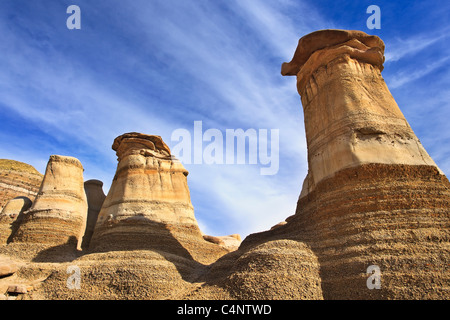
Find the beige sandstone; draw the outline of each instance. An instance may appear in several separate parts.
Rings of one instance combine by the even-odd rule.
[[[409,125],[389,91],[381,75],[384,59],[384,43],[377,36],[369,36],[359,31],[327,30],[312,33],[300,39],[298,48],[291,62],[283,64],[282,75],[297,75],[297,88],[302,100],[307,141],[309,172],[300,196],[304,196],[314,188],[316,184],[343,169],[371,163],[417,165],[433,165],[442,173],[427,153]]]
[[[23,217],[23,213],[31,207],[32,203],[30,199],[22,196],[9,200],[0,214],[0,244],[6,244],[12,237],[16,231]]]
[[[65,299],[432,299],[450,299],[450,183],[423,148],[392,97],[381,75],[384,59],[384,43],[378,38],[359,31],[323,30],[302,37],[291,62],[282,65],[282,74],[297,76],[297,88],[302,100],[308,149],[309,170],[299,197],[295,214],[266,231],[249,235],[241,244],[239,235],[216,237],[202,234],[196,221],[187,185],[187,171],[172,155],[160,137],[130,132],[115,139],[113,146],[119,161],[113,183],[100,211],[89,251],[64,263],[28,263],[13,274],[25,285],[33,284],[32,291],[23,294],[24,298]],[[83,284],[80,290],[68,290],[66,283],[68,265],[78,265],[83,276]],[[374,265],[381,270],[381,289],[369,289],[367,268]]]
[[[172,251],[176,254],[185,252],[183,246],[175,245],[172,249],[161,242],[166,239],[168,244],[173,242],[165,238],[173,238],[178,242],[186,241],[185,246],[192,248],[197,247],[196,253],[201,251],[203,247],[211,245],[203,239],[194,214],[194,209],[191,203],[187,179],[188,172],[178,160],[173,158],[168,147],[159,136],[136,133],[127,133],[116,138],[112,147],[116,152],[119,161],[116,173],[110,189],[99,214],[90,247],[90,252],[98,252],[114,250],[157,249]]]
[[[8,201],[14,198],[21,196],[27,197],[33,201],[39,190],[43,177],[43,175],[30,165],[22,162],[6,159],[0,159],[0,212]]]
[[[46,247],[66,246],[68,250],[76,248],[80,249],[82,237],[85,231],[87,211],[87,203],[83,185],[83,168],[79,160],[75,158],[66,156],[52,155],[49,160],[41,187],[37,196],[30,210],[25,213],[22,221],[17,231],[12,240],[13,243],[21,243],[42,245]]]
[[[217,244],[231,251],[237,250],[242,242],[241,238],[239,234],[231,234],[233,235],[223,236],[217,236],[203,235],[203,238],[207,241]]]
[[[138,133],[127,133],[116,138],[112,147],[116,152],[119,161],[113,182],[100,211],[91,241],[86,254],[72,262],[81,268],[81,272],[85,275],[84,281],[90,285],[75,291],[67,289],[63,283],[67,275],[62,265],[41,287],[46,290],[48,298],[117,299],[177,299],[197,287],[196,283],[211,263],[232,250],[227,247],[205,241],[196,221],[187,183],[187,171],[180,162],[171,156],[170,150],[160,137]]]
[[[0,278],[12,275],[13,274],[18,270],[19,266],[12,260],[11,259],[0,256]]]
[[[206,284],[192,298],[292,299],[448,299],[450,295],[450,183],[426,152],[402,114],[382,78],[384,43],[378,38],[359,31],[323,30],[305,36],[300,41],[292,61],[282,65],[282,75],[297,75],[297,88],[302,100],[308,149],[309,170],[298,201],[296,213],[267,231],[250,235],[245,239],[238,250],[223,257],[213,264],[206,276]],[[369,289],[367,269],[374,265],[379,267],[381,274],[381,289]]]
[[[106,196],[103,191],[103,182],[95,179],[91,179],[84,183],[84,187],[87,199],[88,207],[88,212],[87,217],[86,228],[85,233],[83,237],[82,248],[87,249],[88,248],[92,235],[94,231],[98,216]]]

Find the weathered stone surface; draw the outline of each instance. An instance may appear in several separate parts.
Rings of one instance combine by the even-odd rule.
[[[83,168],[79,160],[75,158],[66,156],[52,155],[49,160],[43,181],[38,194],[30,210],[25,213],[22,222],[13,238],[14,243],[20,242],[29,244],[33,243],[42,244],[49,246],[60,246],[65,245],[69,247],[80,247],[86,224],[87,206],[86,196],[84,191]]]
[[[308,147],[309,172],[299,198],[295,214],[266,231],[249,235],[241,244],[239,235],[220,237],[202,235],[196,222],[187,184],[187,172],[181,164],[171,157],[170,150],[160,137],[134,133],[124,134],[114,141],[113,148],[117,153],[119,164],[109,193],[102,205],[89,252],[69,263],[80,268],[83,279],[80,290],[67,289],[67,264],[29,262],[13,275],[26,283],[40,283],[26,297],[53,299],[444,299],[450,299],[450,183],[422,147],[389,92],[382,78],[384,43],[378,38],[359,31],[323,30],[303,37],[291,62],[283,65],[282,74],[298,76],[297,88],[302,98]],[[381,270],[381,289],[369,289],[367,269],[375,265]]]
[[[204,240],[195,218],[186,178],[188,173],[181,163],[171,156],[170,150],[159,136],[148,135],[137,133],[129,133],[117,137],[113,144],[119,162],[113,182],[100,211],[89,248],[89,254],[77,259],[76,263],[85,265],[84,272],[93,276],[88,280],[90,285],[75,292],[61,288],[58,295],[68,297],[104,297],[125,298],[122,288],[127,287],[126,299],[135,299],[141,297],[153,299],[168,299],[180,296],[191,290],[192,284],[209,264],[230,251],[222,246]],[[61,270],[56,279],[66,276]],[[51,279],[46,284],[56,283]]]
[[[301,39],[293,59],[282,67],[283,75],[297,75],[297,87],[302,99],[308,148],[309,173],[304,183],[295,214],[268,231],[250,235],[243,241],[238,250],[223,257],[213,264],[208,274],[206,284],[195,297],[215,297],[214,293],[221,292],[220,298],[257,299],[303,299],[448,299],[450,278],[450,183],[426,152],[403,116],[381,77],[384,45],[378,37],[370,36],[358,31],[325,30],[310,34]],[[367,269],[375,264],[381,270],[381,289],[369,289]]]
[[[103,191],[103,182],[99,180],[92,179],[85,182],[84,187],[87,198],[88,208],[88,213],[87,218],[86,229],[85,233],[83,237],[82,248],[88,248],[97,221],[98,215],[100,211],[106,196]]]
[[[8,201],[14,198],[21,196],[27,197],[33,201],[38,192],[40,186],[43,178],[43,175],[30,165],[18,161],[5,159],[0,159],[0,212]]]
[[[1,257],[0,258],[0,277],[3,277],[11,275],[15,273],[18,269],[18,265],[12,261],[12,260]]]
[[[259,299],[272,299],[285,300],[292,299],[296,300],[303,299],[310,299],[319,300],[323,299],[321,285],[320,272],[319,274],[320,266],[317,258],[311,249],[303,243],[290,240],[278,240],[274,241],[269,241],[250,249],[240,256],[233,264],[229,274],[224,282],[224,286],[230,291],[232,295],[238,299],[250,300]]]
[[[203,235],[203,238],[207,241],[217,244],[231,251],[237,250],[242,240],[239,234],[231,234],[233,235],[223,236],[217,236]]]
[[[106,241],[100,239],[107,237],[112,240],[116,236],[118,241],[111,241],[109,249],[119,246],[128,246],[134,250],[133,245],[143,243],[138,234],[151,230],[145,223],[160,224],[183,224],[197,226],[190,198],[186,177],[188,173],[179,162],[171,158],[170,151],[159,136],[154,136],[135,133],[130,133],[117,137],[114,142],[113,147],[118,157],[118,167],[110,189],[99,214],[92,242],[91,247],[106,246]],[[129,237],[125,235],[129,233],[134,236]]]
[[[297,75],[297,88],[302,100],[308,151],[308,159],[309,171],[304,183],[301,197],[305,196],[322,180],[330,177],[340,170],[369,163],[424,165],[437,166],[425,150],[409,125],[389,91],[381,75],[384,59],[384,43],[377,36],[370,36],[359,31],[331,30],[324,30],[312,33],[300,39],[298,48],[291,62],[283,64],[282,75]]]
[[[100,211],[90,247],[90,252],[98,252],[116,250],[133,250],[144,249],[161,250],[183,256],[191,256],[204,262],[215,258],[214,255],[224,253],[218,246],[214,246],[204,240],[194,215],[194,210],[190,200],[190,194],[187,182],[187,171],[180,162],[171,156],[170,150],[159,136],[136,133],[127,133],[116,138],[112,147],[116,152],[119,163],[111,187]]]
[[[21,284],[18,284],[14,285],[10,285],[7,290],[8,293],[11,294],[26,294],[28,291],[28,289],[26,285]]]
[[[22,196],[8,201],[0,214],[0,244],[6,244],[12,237],[16,231],[21,222],[23,215],[23,213],[31,207],[32,203],[30,199]]]

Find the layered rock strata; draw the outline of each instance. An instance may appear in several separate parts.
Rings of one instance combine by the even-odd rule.
[[[26,197],[17,197],[7,202],[0,214],[0,245],[6,244],[11,240],[17,229],[20,224],[23,217],[23,213],[31,207],[32,203],[30,199]]]
[[[28,164],[17,161],[5,159],[0,159],[0,212],[9,200],[22,196],[29,198],[33,201],[37,194],[43,178],[42,174],[38,172],[35,168]]]
[[[16,233],[12,238],[12,242],[17,243],[37,244],[44,245],[48,247],[61,246],[74,247],[80,249],[82,237],[84,233],[86,224],[87,206],[86,196],[84,191],[83,168],[79,160],[75,158],[66,156],[52,155],[49,159],[44,177],[38,194],[30,210],[24,213],[22,221]]]
[[[238,236],[217,237],[202,235],[196,221],[187,186],[187,170],[170,155],[170,151],[160,137],[130,132],[115,139],[113,146],[119,160],[117,171],[108,195],[102,205],[88,252],[79,258],[69,260],[70,266],[78,267],[83,280],[79,290],[67,288],[68,264],[27,264],[18,268],[4,267],[7,278],[13,273],[27,284],[40,283],[29,294],[29,298],[62,299],[450,299],[450,183],[423,148],[392,97],[381,76],[384,58],[384,43],[378,38],[358,31],[322,30],[302,37],[291,62],[282,65],[282,75],[297,75],[297,88],[302,100],[308,149],[309,170],[300,194],[295,214],[267,231],[248,236],[235,251],[226,249],[241,243]],[[380,273],[372,275],[373,266]]]
[[[450,295],[450,183],[426,152],[399,109],[382,78],[384,44],[378,37],[370,36],[358,31],[322,30],[301,38],[292,62],[283,64],[282,75],[297,75],[297,88],[302,100],[308,149],[309,171],[299,198],[295,215],[288,218],[285,224],[266,232],[249,236],[240,247],[249,248],[269,240],[290,239],[308,244],[320,263],[321,286],[324,299],[448,299]],[[375,265],[380,271],[381,289],[374,289],[370,284],[372,274],[366,273]]]
[[[106,196],[103,191],[103,182],[95,179],[91,179],[84,183],[84,187],[87,199],[88,209],[86,227],[85,233],[83,237],[82,248],[88,249],[97,220],[98,216]]]
[[[119,163],[111,187],[100,211],[90,247],[90,251],[132,250],[137,249],[159,249],[164,247],[165,237],[173,233],[204,242],[196,220],[191,202],[187,179],[188,172],[178,160],[172,158],[169,148],[159,136],[136,133],[127,133],[116,138],[112,147],[116,152]],[[172,248],[180,253],[180,249]]]

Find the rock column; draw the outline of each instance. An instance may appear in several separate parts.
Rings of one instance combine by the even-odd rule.
[[[99,180],[94,179],[84,182],[84,188],[86,193],[88,206],[88,211],[86,229],[83,239],[82,246],[84,248],[88,248],[97,220],[100,211],[106,196],[103,191],[103,182]]]
[[[90,248],[95,251],[146,249],[155,249],[181,252],[186,251],[173,239],[178,235],[204,242],[195,217],[187,182],[188,172],[178,160],[172,158],[168,147],[159,136],[136,133],[127,133],[116,138],[112,147],[116,152],[119,161],[116,173],[109,191],[99,215]]]
[[[16,231],[23,217],[23,213],[31,207],[32,202],[29,198],[21,196],[23,197],[17,197],[7,202],[0,215],[0,245],[7,244],[10,240]]]

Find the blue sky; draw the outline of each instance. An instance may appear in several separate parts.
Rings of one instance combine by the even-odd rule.
[[[446,174],[450,174],[450,98],[449,35],[450,3],[446,1],[404,1],[208,0],[160,0],[106,1],[0,0],[0,117],[0,157],[27,162],[43,173],[50,154],[75,156],[83,163],[85,179],[101,179],[107,193],[117,165],[115,153],[111,148],[114,138],[126,132],[138,132],[160,135],[171,148],[178,142],[171,141],[171,133],[180,127],[193,132],[194,121],[202,121],[203,129],[280,129],[280,167],[277,175],[265,176],[260,174],[260,165],[228,165],[186,164],[191,197],[200,226],[205,233],[215,235],[239,233],[243,236],[266,229],[293,214],[307,168],[303,115],[294,77],[280,76],[281,64],[291,59],[300,37],[318,29],[355,29],[380,36],[386,45],[386,61],[383,76],[406,118],[430,155]],[[74,3],[81,8],[81,30],[68,30],[66,8]],[[368,5],[377,4],[381,10],[381,30],[369,30],[366,25]]]

